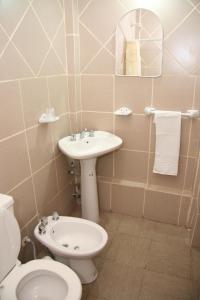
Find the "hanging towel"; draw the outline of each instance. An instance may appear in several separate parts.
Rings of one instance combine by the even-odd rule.
[[[141,76],[141,61],[140,48],[140,44],[138,40],[134,40],[132,41],[126,41],[125,50],[125,69],[126,75],[139,76]]]
[[[156,128],[156,143],[155,158],[153,172],[165,175],[172,175],[176,176],[178,172],[178,166],[179,156],[180,144],[181,122],[181,112],[163,111],[156,111],[155,114],[154,121]]]

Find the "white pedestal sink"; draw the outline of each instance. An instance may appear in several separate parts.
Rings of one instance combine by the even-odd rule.
[[[98,223],[99,219],[98,195],[97,191],[96,168],[96,163],[97,157],[101,156],[105,154],[113,151],[119,148],[122,144],[122,139],[119,137],[111,133],[103,131],[94,131],[94,136],[87,136],[90,134],[86,133],[84,138],[80,138],[80,134],[75,135],[74,140],[70,135],[60,140],[58,143],[60,150],[66,155],[71,158],[80,160],[81,170],[81,194],[82,216],[84,218]]]

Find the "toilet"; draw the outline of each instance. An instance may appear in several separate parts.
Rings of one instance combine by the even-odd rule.
[[[22,265],[17,259],[20,249],[21,239],[19,226],[13,214],[13,205],[14,201],[12,197],[6,195],[0,194],[0,241],[1,245],[0,254],[0,300],[33,300],[37,299],[39,300],[43,299],[54,300],[81,300],[82,290],[81,283],[77,275],[68,267],[58,262],[48,259],[37,259]]]
[[[41,243],[47,247],[54,256],[56,261],[62,262],[63,264],[67,265],[75,271],[78,275],[82,283],[84,284],[93,282],[97,277],[98,273],[92,258],[100,252],[105,246],[107,242],[108,238],[107,232],[99,225],[91,221],[84,219],[72,217],[65,216],[61,216],[56,219],[51,216],[50,215],[47,219],[45,230],[42,234],[40,230],[39,223],[36,227],[34,231],[35,236]]]

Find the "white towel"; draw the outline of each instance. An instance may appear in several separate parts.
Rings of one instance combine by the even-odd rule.
[[[181,122],[181,112],[163,111],[156,111],[155,114],[154,121],[156,128],[156,145],[155,156],[154,167],[153,172],[165,175],[172,175],[176,176],[178,172],[179,153],[180,147]]]
[[[140,43],[138,40],[134,40],[132,41],[126,41],[126,47],[125,66],[125,74],[131,76],[141,76],[141,62],[140,47]]]

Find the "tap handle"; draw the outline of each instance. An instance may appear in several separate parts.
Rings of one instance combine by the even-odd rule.
[[[89,137],[94,137],[94,130],[90,130],[89,133]]]
[[[70,140],[71,141],[76,141],[76,134],[72,134]]]
[[[38,227],[39,233],[40,234],[45,234],[46,232],[46,226],[45,225],[41,223],[41,225],[40,223]]]
[[[52,216],[52,220],[57,221],[59,219],[59,215],[58,212],[54,211],[56,212],[53,212]]]
[[[46,217],[42,217],[40,221],[42,223],[40,224],[46,226],[48,223],[48,218]]]

